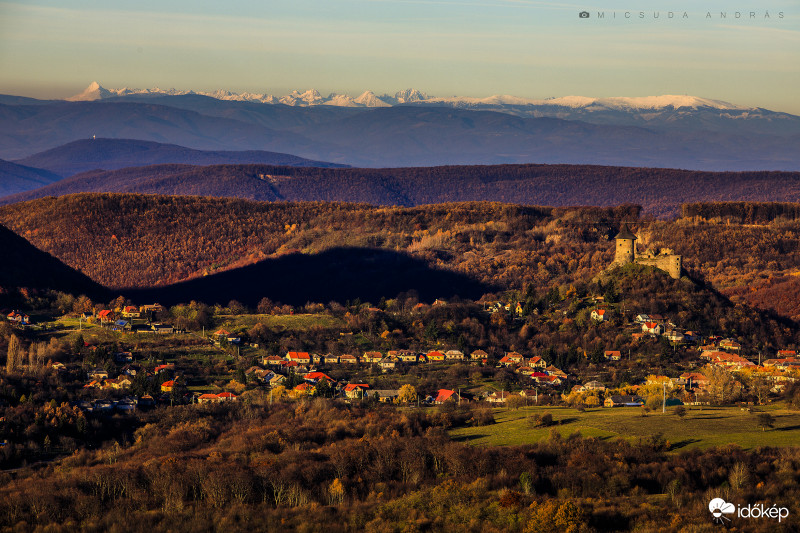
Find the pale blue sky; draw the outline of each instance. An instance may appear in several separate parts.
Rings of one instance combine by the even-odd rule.
[[[149,87],[282,93],[314,87],[324,94],[343,91],[355,96],[368,88],[378,94],[413,87],[438,96],[484,96],[504,94],[536,98],[570,95],[601,96],[641,96],[661,94],[689,94],[800,114],[800,0],[758,0],[732,7],[729,0],[655,0],[639,19],[642,1],[604,0],[561,2],[514,0],[370,0],[214,1],[33,1],[0,3],[0,93],[48,97],[70,97],[95,80],[107,87]],[[587,20],[577,16],[584,8],[591,13]],[[734,18],[737,7],[743,16]]]

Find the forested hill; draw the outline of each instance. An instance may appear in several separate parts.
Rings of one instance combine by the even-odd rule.
[[[244,151],[222,151],[196,150],[177,145],[130,139],[98,139],[78,140],[16,161],[16,163],[47,170],[63,176],[71,176],[78,173],[98,169],[113,170],[129,167],[163,164],[185,164],[200,165],[223,164],[262,164],[296,166],[342,167],[347,166],[327,162],[310,160],[289,154],[256,150]]]
[[[704,201],[794,201],[800,197],[800,172],[705,172],[665,169],[574,165],[531,165],[458,166],[378,169],[295,168],[260,165],[221,165],[201,167],[181,165],[162,165],[105,172],[84,173],[36,190],[0,199],[2,204],[82,192],[132,192],[158,194],[234,197],[262,201],[335,201],[390,205],[414,206],[446,202],[493,201],[518,204],[563,206],[578,205],[610,206],[631,203],[642,205],[646,213],[659,217],[678,216],[681,203]]]
[[[49,171],[38,168],[34,168],[0,159],[0,197],[18,193],[45,186],[62,179],[62,176]]]
[[[0,207],[0,222],[28,239],[31,243],[109,287],[148,287],[161,286],[231,270],[295,252],[315,254],[341,247],[382,249],[423,261],[432,268],[448,270],[489,286],[512,289],[532,286],[539,290],[585,282],[607,267],[613,259],[613,237],[625,220],[637,234],[639,250],[667,247],[682,255],[685,268],[694,277],[703,278],[729,297],[800,321],[800,243],[800,221],[786,215],[797,210],[797,204],[707,204],[691,207],[693,215],[670,222],[641,218],[638,206],[607,208],[561,208],[525,206],[486,202],[441,204],[406,208],[319,202],[256,202],[236,199],[118,194],[79,194]],[[706,219],[698,212],[733,214],[739,207],[760,220],[714,217]],[[778,213],[784,214],[766,221],[762,217]]]

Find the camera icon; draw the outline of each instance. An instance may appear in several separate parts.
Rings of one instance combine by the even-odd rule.
[[[587,11],[582,11],[580,12],[579,13],[579,18],[588,18],[590,17],[590,13]]]

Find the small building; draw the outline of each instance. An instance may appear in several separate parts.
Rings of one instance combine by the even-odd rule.
[[[617,361],[621,360],[622,359],[622,355],[620,351],[611,350],[608,350],[604,351],[604,356],[606,360]]]
[[[364,363],[371,364],[376,364],[380,363],[384,356],[381,352],[377,351],[368,351],[363,354],[362,359]]]
[[[600,322],[607,320],[609,315],[608,310],[604,309],[596,309],[591,311],[591,319]]]
[[[604,407],[640,407],[644,405],[644,401],[641,397],[634,395],[614,395],[607,398],[604,402]]]
[[[368,384],[349,384],[344,387],[344,393],[346,397],[352,399],[363,398],[365,393],[370,388]]]
[[[370,394],[377,398],[379,402],[386,403],[391,403],[395,401],[399,396],[399,390],[393,389],[389,390],[373,390]]]
[[[449,350],[445,352],[446,361],[447,360],[455,360],[459,361],[464,359],[464,353],[459,350]]]
[[[340,356],[339,355],[339,360],[340,364],[358,364],[359,360],[356,356],[349,354],[344,354]]]
[[[483,350],[474,350],[470,355],[470,359],[474,361],[475,360],[480,360],[480,361],[488,359],[488,353]]]

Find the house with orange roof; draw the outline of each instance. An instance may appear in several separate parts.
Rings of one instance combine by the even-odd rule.
[[[646,334],[655,335],[661,335],[664,330],[663,326],[657,322],[651,321],[653,322],[645,322],[642,326],[642,332]]]
[[[228,401],[234,401],[238,398],[235,394],[225,391],[227,392],[222,392],[218,394],[217,393],[217,397],[221,402]]]
[[[289,351],[286,355],[286,360],[299,364],[306,365],[311,363],[312,359],[308,352],[301,352]]]
[[[174,380],[169,380],[162,383],[160,388],[162,392],[172,392],[173,389],[176,384]]]
[[[596,309],[591,312],[591,319],[600,322],[606,321],[609,315],[607,309]]]
[[[432,351],[427,353],[427,357],[428,361],[433,362],[444,362],[446,359],[446,355],[443,353],[439,351]]]
[[[525,357],[517,352],[508,352],[505,356],[509,360],[515,364],[524,364],[525,362]]]
[[[307,382],[305,382],[296,386],[293,390],[297,393],[305,394],[309,395],[313,394],[315,389],[314,386]]]

